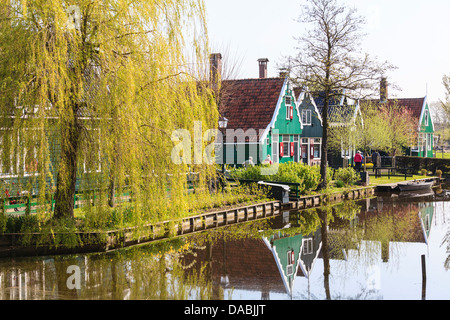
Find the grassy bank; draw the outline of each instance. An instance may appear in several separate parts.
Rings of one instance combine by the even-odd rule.
[[[55,245],[75,246],[80,244],[80,240],[73,234],[81,232],[103,232],[113,230],[122,230],[129,227],[138,227],[165,221],[173,221],[211,211],[266,202],[270,200],[267,190],[262,190],[255,185],[239,185],[230,189],[230,185],[223,192],[221,189],[209,195],[192,193],[185,195],[189,198],[185,205],[177,212],[168,212],[162,208],[159,215],[147,216],[141,212],[146,212],[146,208],[136,208],[134,202],[126,202],[114,208],[106,206],[88,206],[75,209],[75,219],[68,219],[55,221],[50,218],[44,219],[39,214],[23,215],[17,217],[0,214],[0,233],[22,233],[26,234],[39,233],[43,235],[38,239],[40,243],[51,243]],[[305,196],[347,191],[356,188],[360,188],[359,177],[352,168],[338,170],[335,174],[335,180],[331,180],[331,173],[329,177],[329,182],[327,190],[317,190],[320,179],[317,179],[317,168],[305,168],[300,164],[294,165],[290,164],[281,169],[277,176],[269,177],[272,179],[277,178],[289,181],[290,177],[295,177],[296,183],[306,183],[301,193]],[[370,175],[370,186],[406,181],[404,177],[386,177],[376,178]],[[406,180],[423,179],[427,176],[415,175]],[[164,201],[170,201],[166,198],[161,200],[160,205],[164,207]],[[54,236],[65,232],[66,236]],[[25,240],[31,240],[31,238],[24,237]],[[256,172],[253,167],[252,175]]]

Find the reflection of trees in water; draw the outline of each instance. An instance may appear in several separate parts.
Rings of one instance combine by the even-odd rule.
[[[450,269],[450,227],[448,232],[447,230],[446,236],[444,237],[443,244],[447,243],[447,253],[448,255],[444,263],[445,268],[448,270]]]
[[[373,206],[368,209],[358,202],[348,201],[340,204],[323,208],[317,208],[290,214],[290,228],[284,228],[280,223],[280,219],[274,218],[235,225],[168,241],[163,241],[143,246],[120,250],[106,254],[92,254],[84,256],[62,256],[30,262],[27,268],[25,263],[21,263],[21,272],[27,271],[28,290],[34,290],[30,284],[37,288],[35,292],[28,291],[27,298],[64,299],[224,299],[226,293],[230,298],[234,291],[227,286],[224,279],[213,277],[213,264],[216,269],[223,266],[213,259],[212,246],[227,246],[226,241],[252,239],[257,240],[282,230],[284,235],[311,234],[320,228],[322,245],[321,252],[324,264],[324,291],[327,299],[380,299],[377,288],[362,282],[356,284],[360,289],[351,297],[333,290],[333,274],[339,274],[339,281],[352,281],[362,275],[363,282],[369,276],[372,269],[381,266],[382,261],[389,261],[402,254],[404,241],[420,242],[421,228],[418,214],[419,206],[409,203],[384,204],[382,208]],[[69,265],[77,265],[81,268],[82,286],[81,290],[69,290],[66,285],[67,275],[66,270]],[[15,289],[4,290],[12,285],[4,279],[0,287],[0,295],[2,299],[19,298],[19,294],[11,295],[4,293]],[[10,266],[2,264],[0,268],[0,274],[6,280],[14,266],[12,262]],[[450,253],[450,229],[442,242]],[[309,293],[303,297],[301,292],[295,296],[310,299],[320,299],[317,294]],[[330,260],[348,260],[344,263],[330,264]],[[450,256],[445,260],[445,268],[450,269]],[[21,284],[25,284],[23,276]]]
[[[77,256],[57,256],[48,258],[24,260],[19,260],[20,270],[12,260],[1,264],[0,269],[0,299],[86,299],[90,300],[105,299],[121,300],[126,299],[138,300],[143,299],[197,299],[211,299],[211,292],[206,275],[206,269],[202,269],[200,273],[186,274],[184,265],[180,262],[183,252],[188,249],[187,243],[181,239],[170,241],[165,241],[154,245],[132,248],[104,254],[93,254]],[[81,273],[81,289],[68,289],[67,284],[68,275],[67,268],[72,265],[78,266]]]
[[[324,285],[326,298],[330,299],[332,290],[329,279],[337,271],[345,277],[341,281],[356,279],[355,275],[362,273],[364,283],[359,283],[360,290],[357,294],[352,296],[351,299],[367,299],[380,298],[379,288],[367,282],[378,270],[382,263],[401,256],[401,250],[406,247],[401,242],[424,242],[418,206],[407,203],[398,203],[386,205],[381,209],[371,210],[367,208],[363,210],[360,204],[356,202],[350,201],[331,208],[322,208],[319,212],[322,218],[322,254],[324,265]],[[330,270],[329,259],[338,260],[346,260],[348,263],[334,264],[331,269],[342,268],[342,270]],[[345,295],[337,293],[337,296],[333,294],[333,299],[349,299]],[[450,231],[448,237],[450,241]]]

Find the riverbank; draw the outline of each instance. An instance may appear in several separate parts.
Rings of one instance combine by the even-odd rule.
[[[338,190],[331,189],[319,194],[311,194],[292,199],[286,203],[279,201],[265,201],[249,205],[218,208],[184,218],[140,226],[112,230],[91,232],[65,232],[43,234],[39,233],[7,233],[0,235],[0,257],[8,257],[42,255],[69,254],[95,252],[106,252],[123,248],[204,231],[229,225],[262,219],[278,215],[287,210],[299,210],[320,207],[329,204],[335,204],[347,200],[358,200],[372,197],[379,188],[388,184],[372,184],[368,186],[354,186]],[[59,237],[67,237],[73,240],[70,245],[55,244],[54,240]],[[430,177],[422,180],[432,179],[439,184],[440,178]]]

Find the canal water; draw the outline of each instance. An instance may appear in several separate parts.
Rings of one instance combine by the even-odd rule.
[[[0,259],[0,300],[107,299],[214,300],[395,300],[450,299],[450,190],[445,188],[418,194],[379,194],[367,200],[341,203],[327,208],[286,212],[276,217],[228,227],[188,236],[107,253]]]

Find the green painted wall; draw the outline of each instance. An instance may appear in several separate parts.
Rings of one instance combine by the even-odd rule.
[[[322,124],[310,99],[307,95],[303,100],[299,106],[299,111],[301,116],[302,109],[303,110],[311,110],[311,125],[304,125],[303,129],[302,134],[301,136],[305,138],[322,138]]]
[[[269,144],[267,144],[267,141],[264,141],[266,154],[272,155],[272,151],[273,133],[278,133],[278,141],[279,143],[283,142],[283,135],[290,135],[289,143],[294,142],[294,135],[300,136],[302,134],[302,130],[300,120],[301,115],[297,114],[297,106],[294,93],[292,89],[288,85],[284,93],[284,96],[280,106],[279,111],[274,124],[274,127],[271,132],[268,136]],[[291,105],[293,108],[293,119],[287,119],[287,110],[286,97],[289,97],[291,101]],[[293,162],[294,157],[289,155],[289,156],[280,158],[279,163]]]
[[[422,121],[420,124],[420,130],[418,134],[419,146],[419,152],[413,153],[414,156],[425,157],[433,157],[433,146],[434,148],[433,141],[434,135],[432,119],[430,110],[428,104],[426,104],[423,117],[422,116]],[[427,146],[425,151],[423,145]],[[427,119],[426,112],[428,115],[428,124]],[[425,142],[427,138],[429,142]]]
[[[294,280],[298,266],[299,257],[301,253],[302,243],[303,236],[300,234],[292,236],[284,236],[280,232],[280,238],[271,241],[273,247],[279,260],[280,266],[282,270],[283,276],[285,276],[288,283],[291,284]],[[288,254],[291,255],[292,250],[294,254],[293,265],[293,274],[287,274],[288,258]]]

